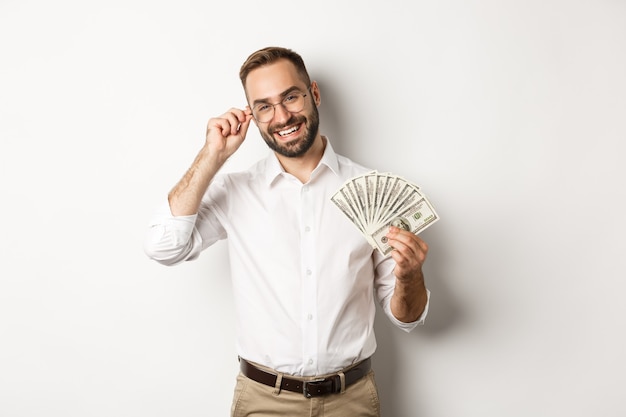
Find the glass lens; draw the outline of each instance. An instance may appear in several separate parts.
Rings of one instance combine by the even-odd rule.
[[[302,110],[304,101],[302,93],[292,93],[286,96],[282,102],[283,106],[290,112],[298,112]]]
[[[271,120],[273,116],[274,112],[274,106],[269,104],[259,104],[253,108],[253,115],[257,121],[261,122],[265,122]]]

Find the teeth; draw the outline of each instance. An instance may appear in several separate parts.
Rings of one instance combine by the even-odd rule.
[[[298,127],[296,126],[289,129],[278,132],[280,134],[278,135],[284,136],[288,135],[298,130]]]

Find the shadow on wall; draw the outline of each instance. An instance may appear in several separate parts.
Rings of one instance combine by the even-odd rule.
[[[419,361],[410,359],[404,360],[400,354],[402,350],[400,344],[406,343],[419,345],[419,338],[436,339],[458,327],[463,316],[449,288],[447,280],[441,271],[446,271],[446,252],[445,235],[436,231],[441,225],[434,225],[432,230],[426,230],[422,236],[430,248],[425,270],[427,286],[431,292],[431,303],[425,325],[417,328],[411,333],[407,334],[392,325],[379,307],[375,323],[375,330],[378,347],[373,359],[373,363],[382,406],[382,417],[413,417],[421,414],[419,409],[406,410],[406,405],[415,401],[415,390],[420,390],[414,376],[420,374]],[[356,125],[362,122],[350,112],[342,98],[344,93],[339,86],[333,84],[332,74],[326,76],[322,73],[314,77],[320,87],[321,96],[320,117],[320,133],[329,136],[335,151],[360,163],[350,150],[358,151],[360,145],[354,137]],[[416,382],[410,389],[398,385],[398,381],[409,381]]]
[[[445,271],[446,258],[444,236],[429,230],[422,236],[429,245],[429,254],[425,268],[426,282],[431,294],[429,312],[424,325],[407,334],[393,326],[379,307],[375,323],[375,330],[378,347],[373,362],[382,406],[382,417],[411,417],[424,414],[417,402],[420,397],[420,377],[419,360],[408,357],[404,358],[401,353],[405,351],[401,345],[406,344],[414,345],[419,350],[420,340],[429,339],[429,344],[437,343],[435,339],[445,340],[444,335],[457,329],[462,323],[464,316],[460,308],[461,303],[457,302],[449,288],[446,277],[437,271]],[[399,384],[403,381],[409,381],[413,384],[408,388]],[[412,410],[406,410],[407,404],[411,404]]]
[[[347,107],[343,104],[340,89],[333,85],[331,77],[326,78],[322,75],[314,78],[318,83],[320,89],[321,99],[321,103],[319,107],[320,119],[320,133],[329,137],[335,151],[340,154],[350,157],[348,150],[357,144],[351,142],[349,131],[353,130],[349,126],[357,121],[351,120],[349,116],[349,112],[343,110]]]

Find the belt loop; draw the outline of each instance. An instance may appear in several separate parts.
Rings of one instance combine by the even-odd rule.
[[[278,373],[276,377],[276,381],[273,393],[276,397],[277,396],[279,395],[281,391],[281,387],[283,375],[282,373]]]
[[[346,387],[345,379],[345,375],[343,371],[339,371],[338,373],[340,380],[341,388],[340,392],[341,394],[345,393]]]

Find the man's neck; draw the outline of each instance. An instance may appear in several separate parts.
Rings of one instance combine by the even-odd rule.
[[[299,157],[287,157],[277,154],[276,155],[284,170],[294,176],[303,183],[305,183],[309,181],[312,171],[317,167],[323,155],[326,145],[327,138],[318,135],[310,149],[303,155]]]

